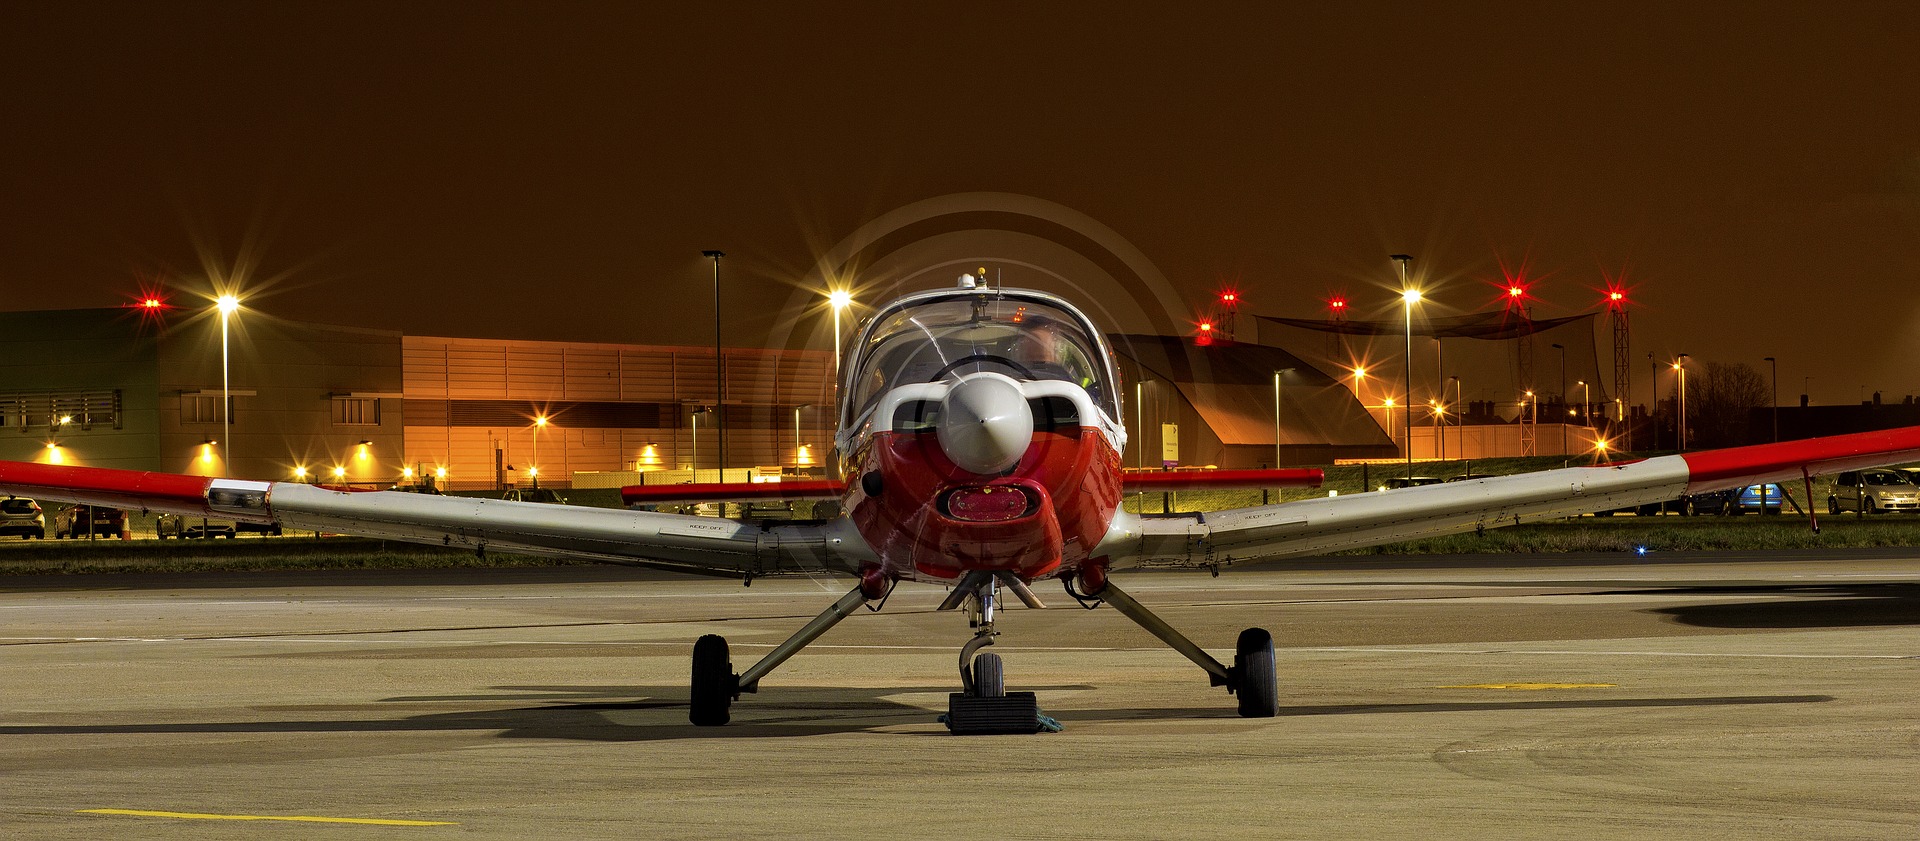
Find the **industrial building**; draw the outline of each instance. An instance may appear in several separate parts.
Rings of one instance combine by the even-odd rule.
[[[643,481],[717,481],[724,446],[729,482],[824,471],[832,442],[834,361],[829,351],[727,347],[717,372],[713,348],[412,336],[386,331],[303,323],[247,311],[226,324],[224,366],[221,318],[208,312],[118,308],[0,314],[0,458],[143,470],[379,486],[410,482],[463,491],[516,486],[611,487]],[[1128,466],[1324,464],[1340,459],[1393,458],[1399,451],[1378,422],[1341,383],[1279,348],[1243,344],[1201,347],[1177,336],[1114,335],[1134,435],[1123,460]]]

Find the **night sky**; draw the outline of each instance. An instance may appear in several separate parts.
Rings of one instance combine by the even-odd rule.
[[[728,251],[729,344],[759,344],[782,315],[750,303],[782,299],[819,253],[880,213],[941,194],[996,190],[1054,201],[1110,226],[1144,252],[1196,307],[1225,285],[1240,288],[1251,312],[1313,318],[1329,293],[1344,290],[1361,314],[1393,315],[1391,252],[1413,253],[1443,312],[1490,306],[1503,267],[1539,278],[1537,316],[1592,310],[1608,277],[1632,287],[1636,361],[1649,351],[1731,363],[1778,356],[1782,402],[1793,402],[1808,376],[1816,404],[1920,392],[1920,8],[1907,4],[1325,4],[1341,8],[1131,4],[7,3],[0,7],[0,310],[119,305],[148,278],[186,303],[212,272],[243,277],[250,307],[268,315],[430,334],[695,344],[712,342],[709,247]]]

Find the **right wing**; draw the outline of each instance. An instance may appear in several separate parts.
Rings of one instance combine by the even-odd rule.
[[[1115,568],[1156,564],[1210,566],[1310,555],[1669,501],[1679,496],[1920,460],[1920,426],[1692,453],[1590,467],[1575,467],[1171,517],[1143,517],[1123,513],[1100,548]]]
[[[299,483],[251,481],[108,469],[0,461],[0,492],[49,500],[274,524],[290,529],[348,534],[432,545],[613,562],[729,576],[756,576],[785,572],[828,571],[854,573],[872,554],[844,518],[824,523],[754,524],[707,517],[382,491],[346,491]]]

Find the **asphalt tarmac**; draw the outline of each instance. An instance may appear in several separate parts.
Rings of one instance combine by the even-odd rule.
[[[737,703],[732,726],[697,729],[686,723],[688,653],[699,634],[726,634],[740,670],[852,585],[838,580],[721,581],[611,568],[0,579],[0,836],[11,838],[420,838],[577,839],[803,837],[1086,838],[1920,838],[1920,551],[1723,555],[1347,559],[1223,573],[1135,573],[1116,580],[1220,657],[1243,626],[1269,627],[1280,645],[1281,715],[1238,719],[1230,696],[1112,609],[1082,610],[1052,586],[1039,589],[1048,610],[1008,609],[999,622],[1009,688],[1034,690],[1063,733],[954,738],[935,720],[958,683],[956,652],[969,635],[963,615],[934,612],[941,590],[903,585],[881,612],[855,614]]]

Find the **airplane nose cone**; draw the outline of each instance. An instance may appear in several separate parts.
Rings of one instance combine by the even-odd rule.
[[[952,386],[942,402],[936,433],[941,449],[955,465],[977,474],[998,474],[1016,465],[1032,440],[1033,424],[1031,411],[1016,382],[1001,374],[987,372],[967,376]]]

